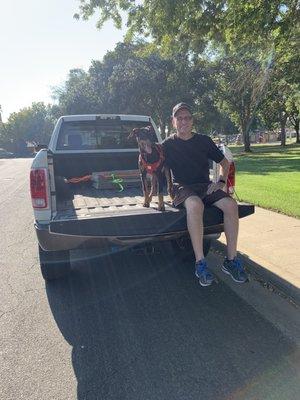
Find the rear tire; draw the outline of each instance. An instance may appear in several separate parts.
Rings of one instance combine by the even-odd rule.
[[[68,275],[71,268],[69,251],[44,251],[39,245],[39,256],[41,272],[43,277],[45,281],[50,281],[62,278]]]
[[[211,244],[211,239],[204,239],[203,242],[203,248],[204,256],[206,257],[208,254],[210,250]]]
[[[191,260],[195,258],[194,253],[191,241],[189,236],[184,236],[184,237],[174,240],[172,240],[172,244],[173,248],[175,251],[175,253],[182,257],[185,260]],[[203,249],[204,257],[206,257],[209,252],[211,245],[211,239],[203,239]]]

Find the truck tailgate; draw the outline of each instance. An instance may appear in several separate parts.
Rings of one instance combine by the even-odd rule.
[[[125,191],[127,192],[105,191],[101,191],[101,199],[98,192],[91,189],[79,195],[75,195],[74,200],[62,203],[59,206],[57,214],[50,224],[50,232],[59,234],[70,235],[96,237],[143,237],[164,235],[179,232],[183,232],[187,230],[185,210],[172,207],[170,198],[166,196],[165,200],[166,212],[161,212],[157,210],[155,201],[152,203],[150,208],[143,207],[143,199],[139,188],[132,188]],[[215,207],[206,207],[204,214],[204,234],[223,232],[223,213]],[[247,216],[254,213],[254,205],[239,203],[239,214],[240,218]],[[94,193],[98,193],[97,197]]]

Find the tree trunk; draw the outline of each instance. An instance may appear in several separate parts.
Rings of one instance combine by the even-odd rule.
[[[240,118],[242,132],[244,143],[244,151],[247,152],[252,152],[251,148],[250,147],[250,137],[249,132],[250,134],[250,129],[253,117],[253,115],[251,118],[251,106],[249,101],[245,103],[243,100],[243,107],[241,111]]]
[[[280,120],[281,134],[281,146],[285,146],[286,144],[286,134],[285,130],[287,119],[287,113],[283,112],[282,112],[280,116]]]
[[[166,138],[166,125],[165,121],[160,121],[159,127],[160,127],[161,136],[163,140]]]
[[[299,130],[299,124],[300,120],[298,119],[297,119],[295,124],[296,138],[296,143],[300,143]]]
[[[250,142],[249,131],[247,132],[243,132],[244,144],[244,151],[247,152],[252,152],[251,148],[250,147]]]
[[[250,147],[250,138],[249,133],[250,129],[249,128],[249,124],[248,124],[244,122],[241,127],[242,129],[242,133],[244,144],[244,151],[246,152],[250,152],[252,151]]]
[[[170,136],[170,135],[172,131],[172,126],[171,122],[168,122],[167,126],[167,130],[166,137]]]
[[[292,125],[295,130],[296,136],[296,143],[300,143],[299,132],[299,128],[300,118],[298,118],[299,112],[296,112],[297,116],[292,113],[289,117],[289,119]]]

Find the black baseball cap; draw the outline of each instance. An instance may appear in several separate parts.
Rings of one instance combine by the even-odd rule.
[[[184,109],[188,110],[192,115],[191,106],[186,103],[182,102],[177,104],[173,107],[172,116],[174,117],[177,112],[182,109]]]

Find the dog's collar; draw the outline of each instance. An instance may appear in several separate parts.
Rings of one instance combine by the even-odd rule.
[[[140,155],[140,159],[142,163],[143,166],[149,174],[152,174],[156,172],[157,170],[161,165],[165,158],[164,159],[163,151],[161,146],[157,144],[154,145],[157,150],[159,154],[159,158],[157,162],[151,163],[146,162],[141,153]]]

